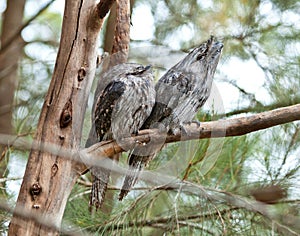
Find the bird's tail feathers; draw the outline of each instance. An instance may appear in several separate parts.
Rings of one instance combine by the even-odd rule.
[[[140,173],[143,169],[145,167],[145,163],[143,159],[144,158],[135,157],[130,165],[129,169],[127,171],[123,184],[121,191],[119,195],[119,200],[121,201],[129,192],[136,183],[139,177]]]
[[[90,206],[95,206],[96,210],[101,207],[102,204],[104,200],[106,191],[107,189],[109,179],[111,170],[106,169],[98,167],[92,169],[92,173],[93,179],[92,188],[90,196]]]

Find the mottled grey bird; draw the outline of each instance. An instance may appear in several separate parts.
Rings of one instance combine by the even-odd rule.
[[[102,141],[112,139],[117,139],[123,137],[127,137],[139,130],[146,119],[150,114],[155,102],[155,91],[153,83],[153,75],[150,66],[145,67],[139,64],[127,63],[115,66],[108,71],[104,73],[103,77],[105,85],[100,91],[95,108],[94,117],[94,125],[99,141]],[[90,205],[94,205],[98,209],[103,202],[111,170],[95,166],[90,169],[93,177],[92,189],[90,199]]]
[[[190,123],[202,105],[206,102],[210,94],[213,78],[220,56],[223,46],[221,42],[216,42],[213,36],[212,37],[190,52],[187,56],[165,73],[155,86],[156,94],[156,102],[150,116],[146,120],[141,129],[146,129],[155,127],[162,128],[167,131],[173,130],[177,128],[182,128],[185,123]],[[137,147],[128,160],[130,167],[124,181],[122,189],[119,196],[119,200],[123,199],[138,180],[140,171],[149,163],[160,149],[154,148],[148,145],[145,147]]]

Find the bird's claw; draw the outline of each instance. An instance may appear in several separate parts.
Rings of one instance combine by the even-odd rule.
[[[194,121],[188,122],[188,125],[196,124],[198,129],[201,125],[201,122],[197,120],[192,120]]]
[[[190,133],[185,127],[185,125],[189,125],[189,126],[193,124],[196,124],[198,129],[200,126],[200,121],[196,120],[194,120],[192,121],[186,122],[181,125],[180,124],[180,129],[183,136],[189,136],[190,134]]]

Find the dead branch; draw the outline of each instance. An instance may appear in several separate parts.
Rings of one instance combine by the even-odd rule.
[[[123,139],[119,144],[113,141],[108,141],[95,144],[85,150],[88,153],[93,156],[107,156],[109,157],[125,150],[128,150],[132,147],[136,146],[137,144],[144,145],[150,142],[161,142],[162,138],[162,135],[166,135],[165,139],[165,143],[169,143],[181,141],[210,138],[217,138],[233,136],[238,136],[279,125],[295,121],[300,119],[300,104],[290,106],[260,113],[246,117],[234,118],[226,120],[221,120],[208,122],[204,122],[199,126],[193,123],[189,125],[185,125],[184,128],[188,135],[183,135],[180,131],[174,134],[170,135],[163,134],[156,129],[148,130],[143,130],[136,136]]]

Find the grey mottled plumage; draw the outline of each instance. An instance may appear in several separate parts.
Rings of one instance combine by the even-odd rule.
[[[155,86],[156,94],[156,102],[151,114],[144,123],[141,129],[146,129],[154,127],[164,128],[167,131],[182,127],[183,124],[191,122],[195,115],[208,98],[210,94],[213,78],[219,59],[223,44],[215,41],[213,36],[198,47],[194,49],[183,59],[164,74]],[[135,150],[133,154],[129,158],[129,162],[130,168],[123,184],[119,199],[122,200],[137,181],[141,170],[152,160],[159,148],[147,147],[140,147]]]
[[[124,64],[118,65],[112,68],[103,75],[105,85],[100,92],[95,108],[94,117],[94,125],[99,141],[107,140],[112,138],[115,139],[128,136],[138,131],[146,119],[150,114],[155,102],[155,90],[153,84],[153,75],[150,66],[145,67],[139,64],[128,63]],[[99,167],[92,167],[91,171],[93,179],[92,189],[90,199],[90,204],[96,206],[96,208],[100,207],[104,198],[110,174],[110,170]]]

